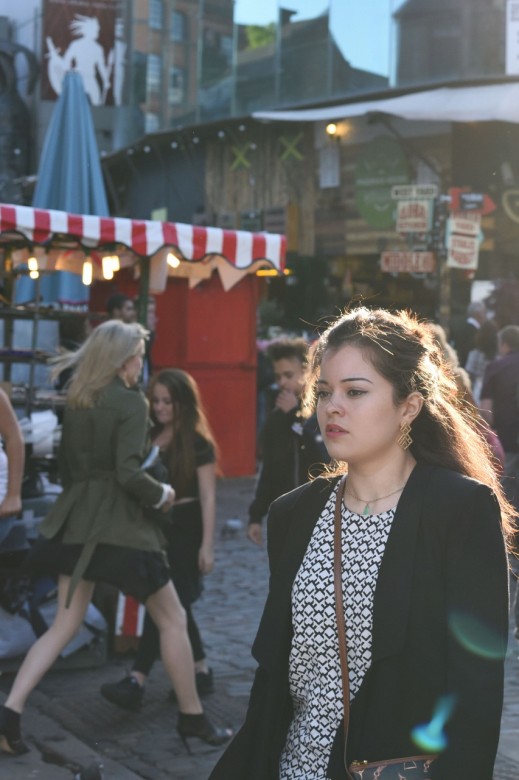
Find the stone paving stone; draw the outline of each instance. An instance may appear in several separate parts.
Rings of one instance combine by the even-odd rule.
[[[42,733],[49,744],[58,744],[63,735],[72,735],[82,741],[86,749],[92,749],[109,765],[120,766],[119,774],[110,773],[106,776],[117,780],[128,777],[149,780],[206,780],[222,750],[191,739],[192,756],[187,753],[176,732],[177,707],[167,700],[170,685],[161,663],[157,663],[148,681],[142,710],[138,713],[125,712],[105,701],[98,692],[102,682],[116,681],[127,674],[133,660],[131,654],[125,657],[110,658],[101,668],[50,672],[30,699],[30,711],[45,713],[46,726]],[[266,550],[252,545],[245,537],[247,511],[253,492],[255,482],[252,478],[219,481],[218,489],[217,529],[214,573],[206,579],[204,594],[194,608],[206,647],[207,656],[215,676],[215,693],[203,700],[208,716],[217,724],[239,727],[244,717],[256,665],[250,651],[261,615],[268,585],[268,566]],[[519,646],[512,638],[506,664],[505,700],[501,743],[493,780],[519,780]],[[71,773],[57,766],[52,776],[34,754],[29,758],[21,757],[21,771],[7,775],[0,756],[0,778],[8,780],[71,780]],[[226,519],[240,516],[244,526],[242,533],[224,536],[220,533]],[[0,690],[8,690],[8,679],[0,677]]]

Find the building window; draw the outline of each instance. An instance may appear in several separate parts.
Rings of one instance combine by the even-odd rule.
[[[228,65],[230,66],[232,62],[233,44],[233,37],[229,36],[222,35],[220,42],[220,49],[223,56]]]
[[[161,30],[163,26],[163,5],[162,0],[149,0],[149,28]]]
[[[169,70],[168,105],[178,105],[184,102],[185,98],[185,70],[178,67],[171,67]]]
[[[160,127],[160,119],[158,115],[154,113],[147,112],[145,115],[145,133],[153,133],[158,131]]]
[[[186,40],[186,18],[185,14],[177,11],[173,11],[171,15],[171,40],[175,42],[181,42]]]
[[[153,93],[160,93],[161,89],[161,56],[154,54],[149,54],[147,62],[147,77],[146,81],[148,94]]]

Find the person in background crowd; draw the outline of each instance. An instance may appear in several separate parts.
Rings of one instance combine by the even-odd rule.
[[[164,369],[152,378],[148,391],[153,425],[152,442],[160,448],[160,456],[167,470],[171,484],[175,485],[176,497],[165,531],[168,543],[167,551],[172,580],[186,613],[188,632],[194,656],[197,688],[199,696],[213,692],[213,674],[207,663],[205,652],[199,630],[190,607],[202,592],[201,575],[209,573],[213,569],[214,557],[213,547],[214,539],[216,492],[216,445],[201,400],[197,384],[190,375],[180,369]],[[126,709],[138,710],[142,703],[145,682],[154,662],[159,658],[159,635],[150,617],[146,614],[143,632],[131,674],[117,683],[103,684],[101,694],[110,701]]]
[[[496,357],[498,349],[497,334],[497,329],[493,319],[487,319],[476,333],[475,340],[475,348],[469,352],[465,368],[469,375],[471,382],[473,395],[476,402],[479,403],[481,395],[481,389],[484,375],[487,365]]]
[[[504,489],[516,512],[515,553],[519,555],[519,529],[517,523],[517,515],[519,515],[519,326],[509,325],[498,332],[498,346],[499,356],[487,366],[482,384],[480,406],[488,421],[495,429],[502,443],[505,452]],[[519,640],[519,586],[516,586],[514,601],[515,635]],[[519,564],[516,556],[511,556],[511,562],[517,580],[519,573]]]
[[[476,333],[487,318],[487,309],[485,305],[482,301],[470,303],[467,309],[467,318],[463,325],[458,332],[454,341],[454,345],[457,353],[460,366],[464,368],[470,351],[475,348],[475,341]]]
[[[253,500],[249,508],[248,538],[258,545],[262,542],[262,519],[274,499],[307,481],[312,467],[329,460],[314,416],[307,419],[301,409],[301,399],[307,366],[308,344],[303,338],[283,338],[272,342],[268,348],[267,353],[273,367],[274,377],[278,387],[274,408],[267,416],[262,435],[262,464]]]
[[[492,780],[501,719],[508,626],[508,571],[503,531],[508,534],[512,509],[505,498],[487,450],[470,416],[457,404],[456,388],[429,330],[410,313],[356,308],[329,325],[312,350],[308,401],[317,404],[317,417],[333,466],[322,476],[278,499],[271,506],[268,519],[269,593],[252,652],[258,664],[245,723],[214,769],[209,780],[345,780],[351,761],[361,761],[357,775],[363,775],[363,763],[419,756],[416,774],[436,780]],[[335,585],[342,590],[349,687],[349,728],[346,740],[343,727],[343,692],[336,613]]]
[[[25,460],[25,446],[21,429],[8,397],[4,390],[0,388],[0,436],[2,445],[0,449],[0,523],[3,527],[2,531],[8,531],[7,526],[1,521],[18,515],[22,510],[21,492]],[[4,537],[6,533],[0,533],[0,539]]]
[[[469,413],[473,415],[475,424],[491,450],[496,468],[499,474],[503,473],[505,465],[505,455],[503,447],[496,433],[486,420],[482,416],[473,395],[471,382],[468,371],[459,366],[456,350],[448,343],[445,331],[438,323],[429,323],[428,325],[445,362],[446,369],[450,370],[456,385],[458,398],[461,403],[468,405]]]
[[[107,312],[109,319],[117,319],[127,324],[136,322],[137,316],[135,304],[132,298],[123,293],[116,293],[109,298],[106,305]]]
[[[162,659],[179,700],[178,732],[183,741],[193,736],[213,745],[221,744],[230,738],[231,731],[216,728],[205,715],[196,690],[193,658],[187,634],[185,615],[172,582],[163,548],[164,540],[158,520],[145,513],[145,507],[168,509],[175,502],[175,492],[171,485],[157,481],[141,467],[147,454],[148,404],[136,386],[142,367],[146,332],[140,325],[111,320],[99,325],[78,350],[54,359],[56,373],[69,366],[75,367],[69,386],[59,454],[60,474],[63,490],[40,526],[41,537],[28,554],[26,564],[27,573],[56,575],[58,579],[58,608],[53,624],[32,646],[19,669],[4,705],[0,709],[0,751],[13,754],[24,754],[28,749],[20,734],[20,716],[29,695],[81,627],[96,582],[107,582],[144,603],[159,630]]]

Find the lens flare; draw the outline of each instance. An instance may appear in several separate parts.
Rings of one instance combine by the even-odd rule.
[[[506,654],[506,644],[503,638],[477,618],[469,614],[456,611],[450,614],[449,619],[449,627],[452,633],[459,643],[468,651],[482,658],[493,660],[500,660],[504,658]]]
[[[444,727],[450,716],[454,708],[455,700],[454,696],[446,696],[440,698],[435,708],[431,722],[419,725],[412,729],[411,736],[414,743],[421,749],[427,752],[438,753],[444,750],[447,746],[448,742],[447,737],[444,731]]]

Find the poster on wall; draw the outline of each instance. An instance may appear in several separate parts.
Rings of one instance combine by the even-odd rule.
[[[123,19],[118,15],[118,0],[45,0],[42,30],[43,39],[42,46],[43,55],[42,70],[42,100],[56,100],[61,93],[64,74],[72,68],[77,69],[81,74],[86,92],[93,106],[122,104],[126,57],[126,45]]]
[[[364,146],[356,162],[355,169],[355,203],[360,214],[370,227],[381,229],[393,228],[395,221],[395,214],[396,206],[391,194],[393,187],[409,183],[410,174],[408,162],[404,151],[400,144],[392,138],[385,136],[377,136]]]

